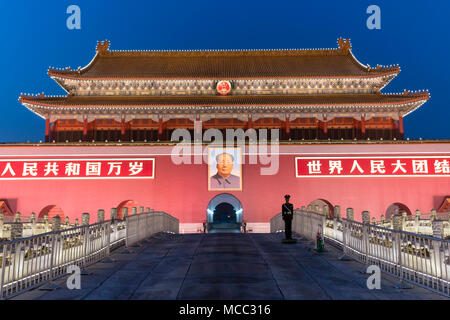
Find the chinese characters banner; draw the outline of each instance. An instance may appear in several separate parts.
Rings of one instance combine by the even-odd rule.
[[[155,168],[155,162],[154,158],[128,158],[77,159],[63,159],[0,159],[0,180],[22,180],[45,179],[123,179],[154,178]]]
[[[386,176],[405,176],[409,177],[414,176],[446,176],[450,177],[450,157],[446,156],[427,157],[396,156],[398,157],[296,157],[296,177],[368,177],[373,176],[377,177]]]

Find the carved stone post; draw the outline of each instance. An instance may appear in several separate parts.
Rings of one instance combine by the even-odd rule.
[[[341,206],[337,205],[335,206],[334,207],[334,217],[338,220],[340,220],[340,207]]]
[[[4,224],[3,217],[4,216],[3,212],[0,212],[0,238],[4,238],[3,232],[3,228]]]
[[[369,211],[363,211],[362,214],[362,222],[366,224],[370,224],[370,215]]]
[[[17,222],[13,222],[11,225],[11,240],[23,238],[23,224],[19,219]]]
[[[420,223],[421,213],[419,209],[418,208],[415,212],[415,233],[419,233],[420,227]]]
[[[132,207],[131,210],[131,215],[136,215],[137,213],[137,207]]]
[[[53,217],[52,222],[52,231],[57,231],[61,229],[61,219],[59,215],[57,215]]]
[[[400,215],[392,215],[392,228],[399,231],[403,230],[403,217]]]
[[[45,232],[48,232],[49,230],[49,221],[48,214],[44,214],[44,226]]]
[[[346,213],[347,217],[348,220],[352,220],[353,222],[354,218],[354,212],[353,208],[347,208],[347,209]]]
[[[433,235],[434,237],[442,239],[443,237],[443,230],[444,232],[443,222],[445,221],[436,219],[432,221],[432,229]]]
[[[308,211],[312,211],[313,209],[312,210],[312,205],[308,205],[307,208]]]
[[[110,219],[112,220],[116,220],[117,218],[117,208],[111,208]]]
[[[128,209],[127,207],[123,207],[122,210],[122,219],[125,219],[128,215]]]
[[[75,220],[75,226],[79,226],[79,221],[77,217]]]
[[[104,222],[105,214],[105,210],[101,209],[99,209],[97,215],[97,222]]]
[[[330,216],[329,207],[326,205],[324,205],[323,208],[323,214],[325,218],[329,218]]]
[[[139,211],[140,214],[144,213],[144,206],[140,206]]]
[[[14,220],[14,222],[20,222],[21,220],[21,213],[19,212],[18,211],[15,215]]]
[[[431,212],[431,220],[434,221],[432,220],[436,219],[437,215],[437,213],[435,209],[432,209]]]
[[[35,214],[33,211],[30,216],[31,230],[31,235],[35,235],[37,234],[36,229],[36,221]]]
[[[402,210],[401,212],[402,222],[402,230],[406,230],[406,227],[407,215],[406,211]]]
[[[83,213],[81,219],[81,224],[84,225],[89,225],[90,223],[90,217],[89,213]]]

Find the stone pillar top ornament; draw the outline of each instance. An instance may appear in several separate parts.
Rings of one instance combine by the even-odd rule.
[[[90,220],[90,216],[89,213],[84,213],[82,214],[81,223],[83,225],[89,225],[90,221],[88,220]]]
[[[396,215],[398,214],[394,215],[393,214],[392,219],[393,229],[399,231],[401,231],[403,228],[403,217],[400,215]]]
[[[61,229],[61,217],[58,215],[57,215],[53,217],[52,222],[52,231],[56,231]]]
[[[354,209],[352,208],[347,208],[347,209],[346,213],[347,217],[348,220],[352,220],[353,222],[354,218]]]
[[[368,211],[363,211],[362,214],[362,222],[366,224],[370,224],[370,212]]]
[[[433,235],[434,237],[442,239],[443,238],[444,222],[443,220],[434,219],[432,222],[432,229]]]

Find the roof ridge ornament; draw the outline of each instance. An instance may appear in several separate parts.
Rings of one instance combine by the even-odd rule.
[[[349,37],[346,39],[342,38],[338,38],[338,45],[340,50],[344,51],[348,51],[352,48]]]
[[[107,40],[103,41],[98,41],[97,44],[96,50],[99,54],[108,52],[109,50],[109,48],[110,42]]]

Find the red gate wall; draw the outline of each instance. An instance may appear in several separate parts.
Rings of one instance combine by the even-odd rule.
[[[208,202],[221,191],[208,191],[208,173],[207,164],[175,165],[171,160],[170,154],[173,147],[167,146],[27,146],[10,145],[0,147],[0,159],[19,158],[71,157],[124,156],[150,156],[155,158],[155,179],[121,180],[0,180],[0,199],[5,199],[13,212],[18,211],[27,216],[32,212],[39,213],[41,209],[49,205],[55,205],[61,208],[70,219],[80,218],[82,212],[90,212],[94,217],[98,209],[105,209],[108,219],[110,207],[116,207],[124,201],[131,200],[143,206],[165,211],[179,218],[181,223],[200,223],[206,219],[206,210]],[[267,223],[274,214],[279,213],[284,194],[289,193],[295,207],[305,206],[315,199],[324,199],[335,205],[340,205],[343,213],[348,206],[354,208],[356,220],[361,220],[361,211],[368,210],[378,219],[391,204],[399,202],[407,206],[412,212],[416,209],[426,212],[438,207],[445,196],[450,195],[450,177],[388,177],[364,178],[360,177],[324,178],[296,178],[295,169],[295,157],[316,155],[325,156],[356,156],[364,154],[369,156],[416,155],[450,155],[450,143],[413,143],[375,144],[351,144],[283,145],[279,146],[280,160],[278,173],[274,175],[260,176],[261,164],[243,164],[242,171],[243,178],[242,191],[227,191],[239,199],[243,207],[243,219],[249,222],[258,222]]]

